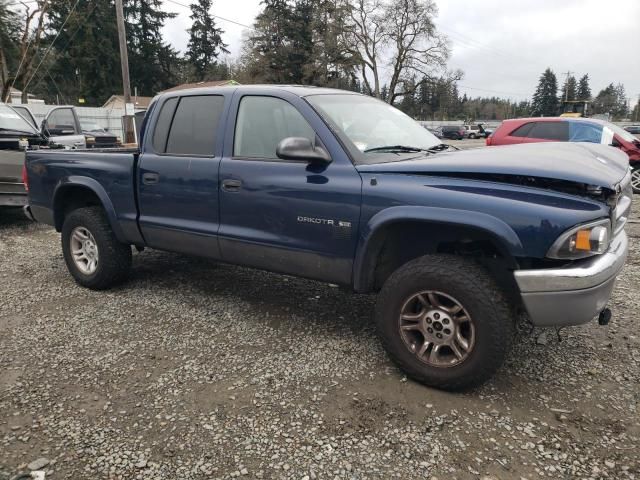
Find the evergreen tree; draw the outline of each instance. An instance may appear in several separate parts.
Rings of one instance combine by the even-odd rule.
[[[562,88],[562,101],[573,101],[577,99],[577,89],[578,87],[576,79],[574,76],[570,75],[567,78]]]
[[[100,1],[80,0],[72,13],[72,2],[53,0],[49,2],[48,19],[49,43],[58,35],[47,60],[35,77],[37,90],[47,98],[56,98],[56,93],[63,102],[76,103],[78,98],[85,98],[85,105],[100,106],[113,94],[123,94],[118,37],[115,19],[115,2],[111,0]],[[161,30],[166,20],[176,15],[162,11],[162,0],[125,0],[125,14],[131,86],[141,95],[151,96],[175,84],[176,80],[182,77],[184,68],[175,51],[163,41]]]
[[[343,88],[350,83],[350,78],[355,77],[354,70],[355,62],[347,47],[343,33],[345,29],[345,22],[348,17],[348,6],[346,2],[334,0],[318,0],[313,2],[312,37],[312,45],[311,54],[304,71],[304,82],[315,85],[328,86],[338,88]]]
[[[98,2],[87,0],[81,0],[72,14],[70,2],[58,1],[51,1],[48,13],[48,29],[50,33],[46,43],[51,43],[59,35],[50,54],[50,64],[42,67],[35,77],[33,91],[51,100],[56,98],[65,103],[76,104],[81,97],[85,100],[85,105],[100,106],[113,94],[122,94],[122,81],[117,29],[115,21],[115,5],[112,1]]]
[[[177,53],[171,46],[165,43],[162,34],[162,28],[167,20],[174,18],[177,14],[164,11],[162,7],[162,0],[126,0],[125,9],[127,35],[132,88],[137,87],[140,95],[152,96],[158,92],[175,84],[179,65]]]
[[[403,95],[398,106],[398,108],[408,115],[415,118],[418,113],[418,106],[415,93],[408,93]],[[412,92],[416,91],[415,80],[410,78],[406,83],[407,91]],[[389,93],[388,88],[386,94],[387,96]],[[383,97],[382,100],[386,100]],[[382,97],[382,90],[381,95]]]
[[[593,107],[594,113],[601,114],[607,114],[617,119],[621,119],[626,117],[628,113],[628,108],[626,94],[624,86],[621,84],[615,85],[612,83],[600,91],[593,101]]]
[[[627,117],[629,112],[628,101],[625,88],[622,83],[618,83],[615,88],[616,95],[617,99],[616,109],[614,115],[619,119],[623,119]]]
[[[214,18],[210,12],[212,5],[212,0],[197,0],[196,3],[191,4],[191,14],[192,26],[188,31],[190,36],[186,55],[193,69],[194,81],[201,81],[213,76],[220,76],[220,71],[216,69],[218,56],[222,53],[228,53],[227,46],[222,39],[223,30],[216,27]]]
[[[254,28],[255,34],[249,37],[244,59],[244,63],[250,77],[258,82],[271,83],[290,83],[291,79],[287,67],[290,47],[288,41],[290,23],[292,10],[289,0],[263,0],[264,10],[257,16]]]
[[[577,91],[577,99],[587,101],[591,100],[592,94],[591,89],[589,83],[589,76],[590,75],[586,74],[580,78]]]
[[[558,112],[558,88],[556,74],[549,68],[547,68],[540,78],[538,86],[533,97],[532,108],[533,115],[538,116],[555,116]]]
[[[308,84],[349,88],[353,83],[354,72],[352,60],[343,44],[343,38],[341,34],[347,14],[344,2],[335,0],[263,0],[264,9],[257,17],[254,28],[255,32],[246,42],[242,62],[245,72],[256,82]]]

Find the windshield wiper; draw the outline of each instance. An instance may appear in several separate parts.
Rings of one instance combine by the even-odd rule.
[[[403,145],[390,145],[388,146],[384,146],[376,147],[364,150],[364,153],[383,151],[392,151],[407,152],[411,153],[416,152],[427,151],[426,149],[418,147],[407,146]]]
[[[427,151],[432,152],[437,152],[444,151],[449,149],[460,150],[458,147],[452,145],[441,143],[428,148]]]

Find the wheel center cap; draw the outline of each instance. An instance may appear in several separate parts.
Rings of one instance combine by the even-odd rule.
[[[439,309],[428,311],[424,321],[424,331],[425,331],[429,341],[439,344],[448,342],[454,332],[454,325],[448,313]]]

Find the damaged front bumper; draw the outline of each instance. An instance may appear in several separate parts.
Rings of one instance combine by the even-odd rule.
[[[624,266],[628,253],[628,238],[624,230],[614,238],[610,247],[606,253],[573,263],[569,266],[555,269],[521,270],[514,272],[515,279],[520,290],[524,305],[533,324],[537,326],[555,326],[560,327],[587,323],[599,314],[606,306],[610,298],[617,276]]]

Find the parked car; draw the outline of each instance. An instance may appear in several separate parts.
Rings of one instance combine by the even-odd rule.
[[[481,138],[485,138],[485,131],[481,124],[475,125],[464,125],[463,127],[465,130],[465,137],[471,139]]]
[[[628,155],[630,165],[632,169],[632,186],[635,193],[640,193],[640,140],[627,131],[616,125],[603,120],[587,118],[545,117],[547,118],[530,118],[507,120],[487,139],[487,145],[492,146],[542,142],[586,142],[607,145],[618,148]]]
[[[429,385],[452,390],[473,387],[490,378],[504,360],[514,335],[516,311],[527,311],[533,325],[561,327],[589,322],[596,316],[605,325],[611,317],[607,305],[616,277],[625,263],[628,247],[625,225],[632,204],[627,156],[602,144],[541,144],[454,152],[409,117],[384,102],[354,92],[295,86],[229,86],[167,92],[154,100],[144,121],[139,149],[103,151],[27,151],[25,170],[29,191],[28,215],[61,231],[62,251],[70,273],[79,285],[96,290],[106,289],[126,279],[132,262],[131,246],[180,252],[336,284],[359,293],[379,292],[375,315],[379,336],[392,359],[412,378]]]
[[[438,128],[439,138],[461,140],[466,137],[466,129],[462,126],[442,126]]]
[[[120,138],[116,135],[106,130],[98,124],[90,122],[81,122],[82,133],[85,135],[87,148],[117,148],[122,145]]]
[[[40,130],[43,135],[48,139],[50,145],[57,146],[61,146],[65,148],[86,148],[86,139],[82,131],[77,113],[74,107],[70,106],[62,106],[51,109],[45,117],[39,128],[34,116],[27,105],[16,105],[11,107],[16,111],[37,130]]]
[[[640,135],[640,125],[631,125],[633,126],[628,126],[623,129],[630,133],[636,135]]]
[[[24,151],[30,147],[38,147],[47,143],[39,131],[16,111],[8,105],[0,103],[0,207],[21,207],[27,204],[27,195],[22,178],[22,169],[25,160]]]

